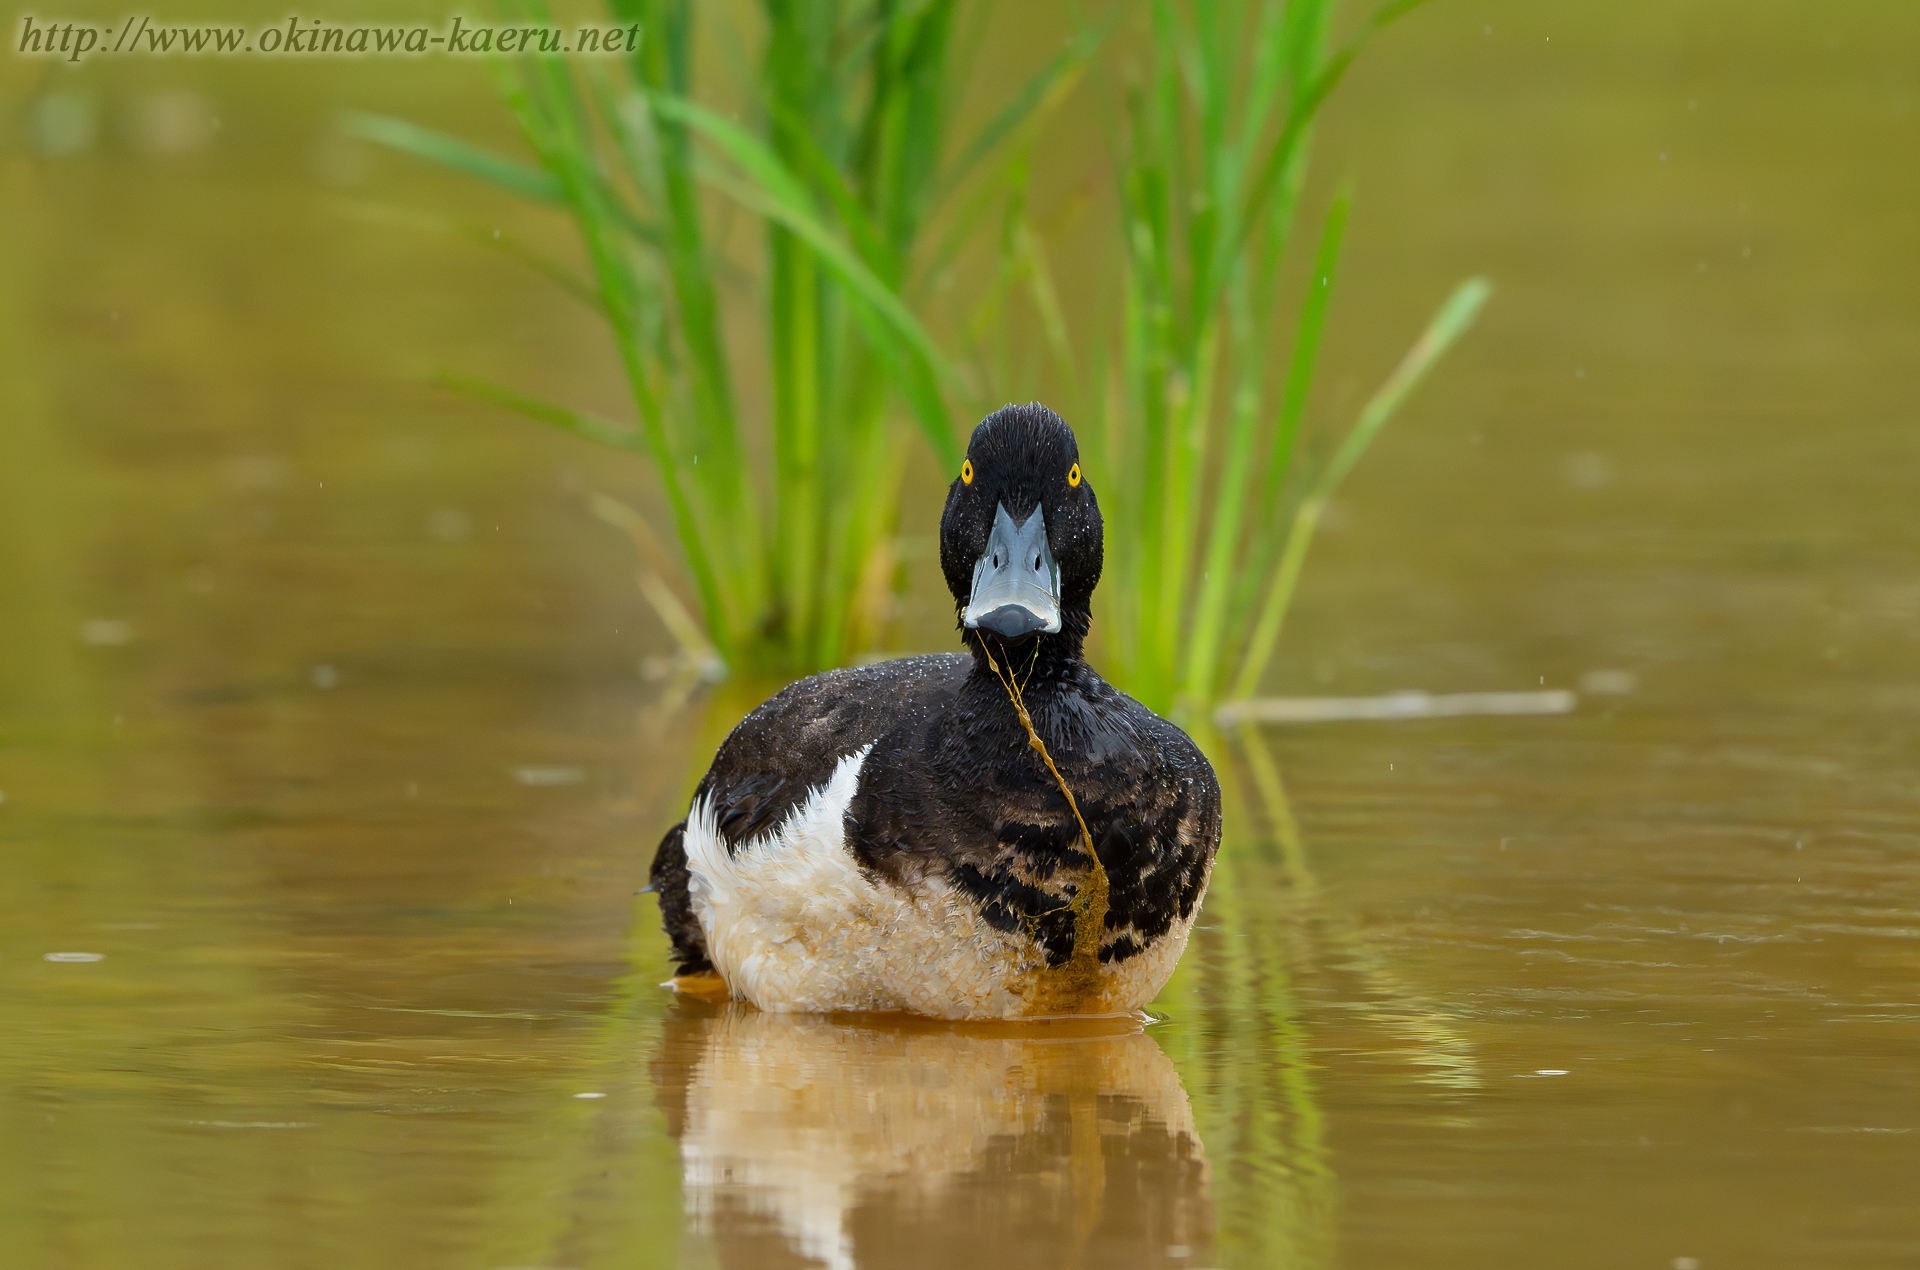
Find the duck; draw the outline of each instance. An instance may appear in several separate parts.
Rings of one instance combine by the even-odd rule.
[[[1202,905],[1221,833],[1221,794],[1212,766],[1187,733],[1104,680],[1083,656],[1103,561],[1103,518],[1071,427],[1048,407],[1035,403],[999,408],[975,426],[940,518],[940,560],[964,650],[826,671],[790,685],[750,712],[723,740],[685,815],[661,840],[649,874],[677,970],[671,982],[781,1013],[907,1013],[960,1021],[1139,1013],[1171,977]]]

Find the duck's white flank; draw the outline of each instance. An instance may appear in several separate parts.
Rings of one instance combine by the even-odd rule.
[[[1013,1018],[1034,1014],[1038,1003],[1028,1000],[1041,959],[1030,937],[998,931],[985,922],[970,899],[931,877],[909,890],[863,873],[846,842],[845,814],[855,795],[871,744],[840,759],[830,779],[811,793],[777,828],[728,851],[711,802],[697,799],[689,812],[684,838],[692,907],[706,938],[708,956],[735,996],[774,1012],[905,1011],[946,1018]],[[1085,1003],[1091,1012],[1126,1012],[1150,1001],[1171,974],[1192,924],[1191,916],[1141,954],[1103,970],[1099,1000]]]
[[[832,776],[771,832],[744,842],[730,856],[711,804],[698,800],[690,811],[685,837],[691,902],[706,937],[709,957],[734,994],[765,1010],[786,1012],[907,1011],[948,1018],[1010,1017],[1022,1013],[1021,1002],[1008,988],[1029,967],[1030,941],[1005,935],[984,923],[971,903],[934,879],[912,892],[866,877],[845,841],[845,813],[856,792],[869,745],[840,759]]]

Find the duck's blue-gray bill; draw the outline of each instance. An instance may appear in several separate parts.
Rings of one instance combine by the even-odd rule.
[[[966,628],[990,630],[1006,639],[1019,639],[1037,633],[1056,633],[1062,628],[1059,604],[1059,571],[1050,551],[1042,509],[1037,504],[1022,524],[1016,524],[1003,504],[998,505],[987,548],[976,562],[970,599],[961,617]]]

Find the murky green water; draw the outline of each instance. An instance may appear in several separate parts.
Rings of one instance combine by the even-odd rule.
[[[1093,1024],[994,1029],[776,1018],[669,998],[649,907],[631,894],[714,734],[752,689],[676,708],[656,675],[667,644],[630,584],[627,548],[583,509],[587,488],[649,504],[646,475],[424,386],[435,366],[476,368],[614,411],[619,383],[589,317],[465,239],[393,221],[390,206],[541,227],[457,184],[318,142],[328,110],[355,103],[498,132],[477,71],[145,63],[41,79],[8,65],[8,101],[71,90],[99,109],[97,143],[58,159],[13,144],[0,177],[0,1003],[0,1264],[26,1267],[924,1265],[1884,1267],[1920,1263],[1920,525],[1912,514],[1920,419],[1911,367],[1920,339],[1920,25],[1903,6],[1436,4],[1363,64],[1322,144],[1323,173],[1356,176],[1360,199],[1322,408],[1355,404],[1451,280],[1483,269],[1500,287],[1485,323],[1352,481],[1310,568],[1276,691],[1585,689],[1573,716],[1280,728],[1230,757],[1231,835],[1201,931],[1149,1030]],[[183,88],[221,119],[208,141],[138,123]],[[941,605],[913,601],[905,641],[942,646]]]

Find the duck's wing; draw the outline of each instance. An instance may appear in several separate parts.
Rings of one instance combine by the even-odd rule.
[[[1190,737],[1178,727],[1127,698],[1129,721],[1141,739],[1136,760],[1109,766],[1091,782],[1082,807],[1111,886],[1102,959],[1120,962],[1146,950],[1174,929],[1186,930],[1204,893],[1222,830],[1221,791],[1211,764]]]
[[[695,792],[692,804],[709,808],[730,854],[742,843],[776,829],[815,790],[828,782],[841,758],[929,714],[953,695],[971,663],[964,653],[911,658],[828,672],[792,684],[751,712],[727,737]],[[666,832],[650,870],[651,889],[658,894],[664,926],[682,975],[710,969],[703,936],[689,896],[684,820]]]

